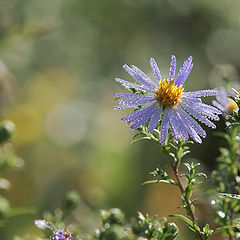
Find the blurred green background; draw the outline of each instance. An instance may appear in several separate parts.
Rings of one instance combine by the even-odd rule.
[[[161,185],[141,186],[142,181],[149,179],[147,175],[159,162],[163,167],[168,165],[156,145],[146,142],[130,145],[133,133],[120,119],[128,111],[113,111],[114,99],[112,93],[126,91],[114,81],[114,76],[128,80],[132,78],[121,68],[124,63],[136,65],[152,77],[149,61],[153,56],[158,63],[162,73],[167,76],[171,54],[176,55],[178,68],[188,56],[192,55],[195,65],[185,85],[185,90],[195,90],[219,87],[224,76],[239,82],[238,73],[240,66],[240,2],[235,0],[220,0],[216,1],[202,0],[195,1],[185,0],[100,0],[0,0],[0,118],[13,120],[16,125],[16,134],[12,141],[16,152],[25,161],[25,165],[20,171],[10,172],[5,175],[12,183],[11,189],[6,194],[13,206],[35,206],[38,214],[17,217],[8,222],[4,228],[0,228],[1,239],[13,239],[14,235],[36,234],[40,233],[33,223],[33,219],[40,218],[43,211],[47,210],[51,211],[60,206],[62,198],[67,191],[74,189],[80,193],[82,204],[77,214],[78,220],[86,229],[93,229],[94,223],[86,220],[99,209],[119,206],[128,216],[135,215],[137,210],[161,216],[175,212],[180,200],[178,190],[170,186]],[[207,174],[214,166],[214,159],[218,154],[217,148],[222,142],[209,131],[209,136],[202,145],[195,144],[191,156],[202,160]],[[207,197],[203,197],[199,202],[198,213],[208,214]]]

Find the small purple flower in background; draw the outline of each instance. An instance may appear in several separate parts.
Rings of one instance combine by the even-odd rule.
[[[72,234],[70,232],[66,232],[63,230],[58,230],[54,232],[54,236],[50,239],[53,240],[71,240],[72,238]]]
[[[206,133],[202,128],[195,120],[196,119],[210,127],[215,128],[217,127],[208,119],[219,120],[218,114],[222,114],[220,110],[212,106],[202,103],[200,97],[213,96],[217,94],[217,90],[206,90],[190,92],[183,92],[183,85],[191,71],[193,66],[191,56],[185,61],[177,76],[175,78],[176,64],[176,59],[174,55],[172,58],[168,79],[162,78],[157,64],[153,58],[151,58],[150,63],[157,82],[157,84],[153,81],[137,67],[124,65],[123,67],[139,84],[132,83],[118,78],[114,79],[125,87],[130,90],[134,89],[135,93],[115,93],[114,96],[125,99],[123,100],[119,100],[119,105],[114,107],[114,109],[123,109],[135,107],[142,107],[126,116],[121,119],[123,121],[127,121],[127,125],[131,124],[130,129],[136,129],[150,120],[148,126],[148,132],[152,133],[157,126],[160,119],[161,119],[160,133],[160,142],[163,146],[166,140],[169,127],[173,136],[177,141],[184,137],[184,140],[188,140],[190,135],[196,142],[201,143],[202,141],[200,137],[205,137]]]
[[[35,220],[34,222],[37,227],[43,230],[47,229],[47,228],[51,230],[53,233],[53,237],[52,235],[51,240],[71,240],[72,238],[72,233],[62,230],[57,230],[53,223],[49,222],[48,222],[45,220]]]
[[[235,102],[230,98],[228,98],[225,88],[221,87],[218,92],[216,96],[216,100],[213,100],[212,103],[213,105],[223,112],[224,116],[228,115],[229,114],[234,113],[232,112],[238,109],[238,106],[236,102]]]

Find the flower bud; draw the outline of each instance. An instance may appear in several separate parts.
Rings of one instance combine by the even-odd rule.
[[[169,240],[174,240],[176,237],[179,231],[179,230],[176,224],[174,223],[169,223],[167,228],[167,232],[165,232],[169,235],[164,239]]]
[[[15,124],[12,122],[8,120],[4,120],[4,121],[0,123],[0,143],[1,143],[7,140],[12,137],[15,131]]]
[[[100,239],[109,240],[118,240],[122,239],[127,240],[126,236],[124,235],[126,235],[124,230],[121,226],[117,225],[114,225],[112,226],[108,229],[105,230],[107,231],[101,232],[100,237]]]
[[[120,224],[120,225],[124,224],[125,218],[125,217],[123,213],[120,209],[116,208],[113,208],[109,210],[102,210],[101,213],[103,224],[107,223],[112,224]]]
[[[68,213],[74,211],[77,207],[80,202],[80,198],[78,193],[75,191],[69,191],[65,196],[63,200],[63,204],[62,209],[64,213]]]

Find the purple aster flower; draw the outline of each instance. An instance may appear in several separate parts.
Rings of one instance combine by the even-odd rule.
[[[72,238],[72,234],[70,232],[66,232],[63,230],[58,230],[54,232],[54,236],[50,239],[55,240],[71,240]]]
[[[224,116],[225,116],[232,113],[238,109],[238,107],[237,103],[230,98],[228,98],[225,88],[221,87],[218,92],[216,96],[216,100],[213,100],[212,103],[213,105],[223,112]]]
[[[163,146],[166,140],[169,127],[173,136],[177,141],[184,137],[184,140],[188,140],[190,135],[198,144],[202,142],[200,137],[205,137],[206,133],[195,119],[205,124],[209,127],[216,128],[216,126],[208,119],[219,120],[218,114],[222,114],[220,110],[212,106],[202,103],[200,97],[213,96],[217,94],[217,90],[206,90],[190,92],[183,92],[183,85],[191,71],[193,66],[191,56],[186,60],[175,78],[176,64],[176,59],[174,55],[172,58],[168,79],[162,78],[157,64],[153,58],[151,58],[150,63],[157,82],[153,81],[137,67],[124,65],[123,68],[136,80],[138,84],[129,82],[118,78],[115,79],[125,87],[130,90],[134,89],[134,93],[116,93],[113,95],[122,99],[118,101],[119,105],[114,107],[114,109],[121,109],[142,107],[120,119],[130,125],[130,129],[136,129],[142,125],[149,121],[148,126],[148,132],[152,133],[161,119],[160,132],[160,142]]]

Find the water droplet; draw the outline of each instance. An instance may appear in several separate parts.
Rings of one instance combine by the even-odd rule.
[[[216,204],[216,201],[215,200],[211,200],[211,204],[214,205]]]

